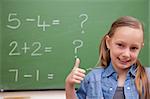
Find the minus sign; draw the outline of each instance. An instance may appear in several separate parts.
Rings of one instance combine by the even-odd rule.
[[[24,75],[24,77],[32,77],[32,75]]]
[[[31,19],[27,18],[26,21],[35,21],[35,19]]]

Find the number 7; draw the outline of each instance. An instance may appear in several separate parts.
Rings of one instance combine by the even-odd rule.
[[[15,72],[15,79],[14,79],[16,83],[18,80],[18,69],[10,69],[9,72]]]

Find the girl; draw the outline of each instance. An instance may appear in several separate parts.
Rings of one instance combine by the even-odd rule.
[[[96,68],[91,71],[88,75],[85,76],[85,70],[79,68],[80,60],[77,58],[73,69],[66,79],[66,98],[69,99],[146,99],[150,98],[149,83],[147,72],[138,59],[138,56],[140,51],[144,45],[144,32],[143,25],[136,19],[132,17],[128,16],[123,16],[125,17],[121,17],[114,22],[111,27],[109,31],[103,38],[100,45],[99,50],[100,60],[100,64],[101,68]],[[75,83],[81,83],[79,88],[75,93],[75,89],[74,87]]]

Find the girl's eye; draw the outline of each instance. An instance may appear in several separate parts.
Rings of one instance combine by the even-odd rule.
[[[123,44],[117,43],[117,46],[122,47],[123,47]]]
[[[122,46],[122,44],[118,44],[118,46]]]
[[[138,50],[138,47],[131,47],[131,50]]]

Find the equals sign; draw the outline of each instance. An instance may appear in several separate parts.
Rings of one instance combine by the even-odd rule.
[[[60,20],[53,20],[52,23],[52,25],[56,25],[60,24]]]
[[[26,21],[31,22],[35,21],[35,19],[27,18]]]
[[[45,52],[49,53],[50,52],[52,51],[52,47],[45,47]]]
[[[48,79],[51,80],[53,79],[54,75],[55,74],[48,74]]]
[[[24,75],[25,78],[31,78],[33,76],[31,75]]]

